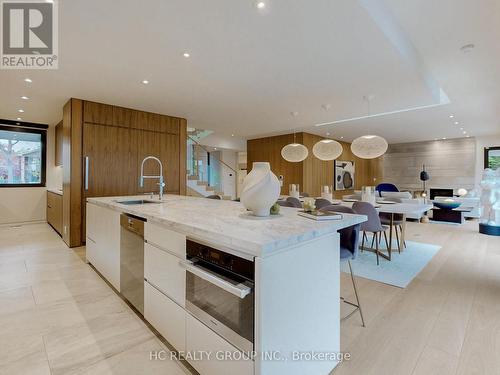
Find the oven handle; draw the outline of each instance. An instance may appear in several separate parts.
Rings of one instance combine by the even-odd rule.
[[[242,299],[244,298],[252,292],[252,288],[246,285],[239,283],[241,284],[234,285],[222,279],[215,273],[201,268],[190,261],[180,261],[180,265],[188,271],[206,281],[211,283],[224,290]]]

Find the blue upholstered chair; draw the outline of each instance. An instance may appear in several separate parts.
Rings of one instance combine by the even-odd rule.
[[[380,183],[382,184],[378,184],[375,189],[378,193],[378,196],[381,197],[381,193],[384,192],[399,192],[399,189],[394,184],[390,183]]]
[[[359,297],[357,286],[353,272],[351,262],[351,260],[356,258],[358,254],[359,248],[360,224],[352,226],[339,230],[340,238],[340,262],[347,262],[349,267],[353,288],[355,293],[356,303],[348,301],[341,297],[341,300],[348,305],[355,307],[355,309],[345,317],[340,320],[346,320],[359,310],[363,328],[365,324]],[[324,211],[346,213],[355,214],[354,210],[348,207],[337,205],[329,205],[320,210]]]

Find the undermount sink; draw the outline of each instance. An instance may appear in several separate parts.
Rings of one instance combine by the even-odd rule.
[[[159,201],[143,200],[142,200],[127,200],[123,201],[117,201],[117,203],[125,205],[135,205],[152,204],[159,204],[163,202]]]

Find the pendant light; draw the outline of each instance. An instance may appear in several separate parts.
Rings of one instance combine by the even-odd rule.
[[[334,140],[330,139],[324,139],[317,142],[313,147],[313,153],[315,157],[323,161],[329,161],[337,159],[341,155],[343,151],[342,145],[338,142]]]
[[[294,142],[283,147],[281,151],[281,155],[286,161],[291,162],[301,162],[307,158],[309,153],[308,148],[303,145],[299,143],[296,143],[296,135],[294,132]]]
[[[373,159],[382,156],[386,152],[388,148],[388,144],[386,140],[380,136],[372,135],[366,135],[358,138],[353,141],[351,145],[351,150],[355,156],[364,159]]]
[[[354,140],[351,145],[351,150],[355,156],[364,159],[373,159],[382,156],[386,152],[388,148],[388,144],[386,140],[380,136],[374,135],[364,135]],[[368,113],[368,117],[371,116],[371,102],[374,98],[374,95],[367,95],[362,98],[367,104]]]

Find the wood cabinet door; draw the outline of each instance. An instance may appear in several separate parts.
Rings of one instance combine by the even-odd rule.
[[[180,176],[180,140],[178,135],[166,133],[162,133],[161,136],[161,143],[160,158],[163,164],[166,187],[165,191],[174,194],[179,194],[180,186],[180,178],[186,178],[186,176]]]
[[[85,123],[83,127],[83,150],[84,176],[84,197],[97,197],[123,195],[128,195],[132,193],[132,185],[135,183],[134,176],[131,176],[131,155],[130,134],[129,129],[119,127],[105,126]]]
[[[136,183],[134,189],[137,194],[154,192],[155,194],[159,192],[158,179],[145,179],[143,188],[139,186],[139,181],[141,165],[144,158],[148,156],[153,156],[161,159],[160,151],[161,147],[161,134],[157,132],[143,130],[131,129],[131,135],[132,153],[135,162],[135,166],[131,166],[131,172],[134,174]],[[151,175],[158,176],[160,172],[159,164],[153,160],[148,160],[144,165],[144,175]],[[165,176],[165,170],[163,172]]]

